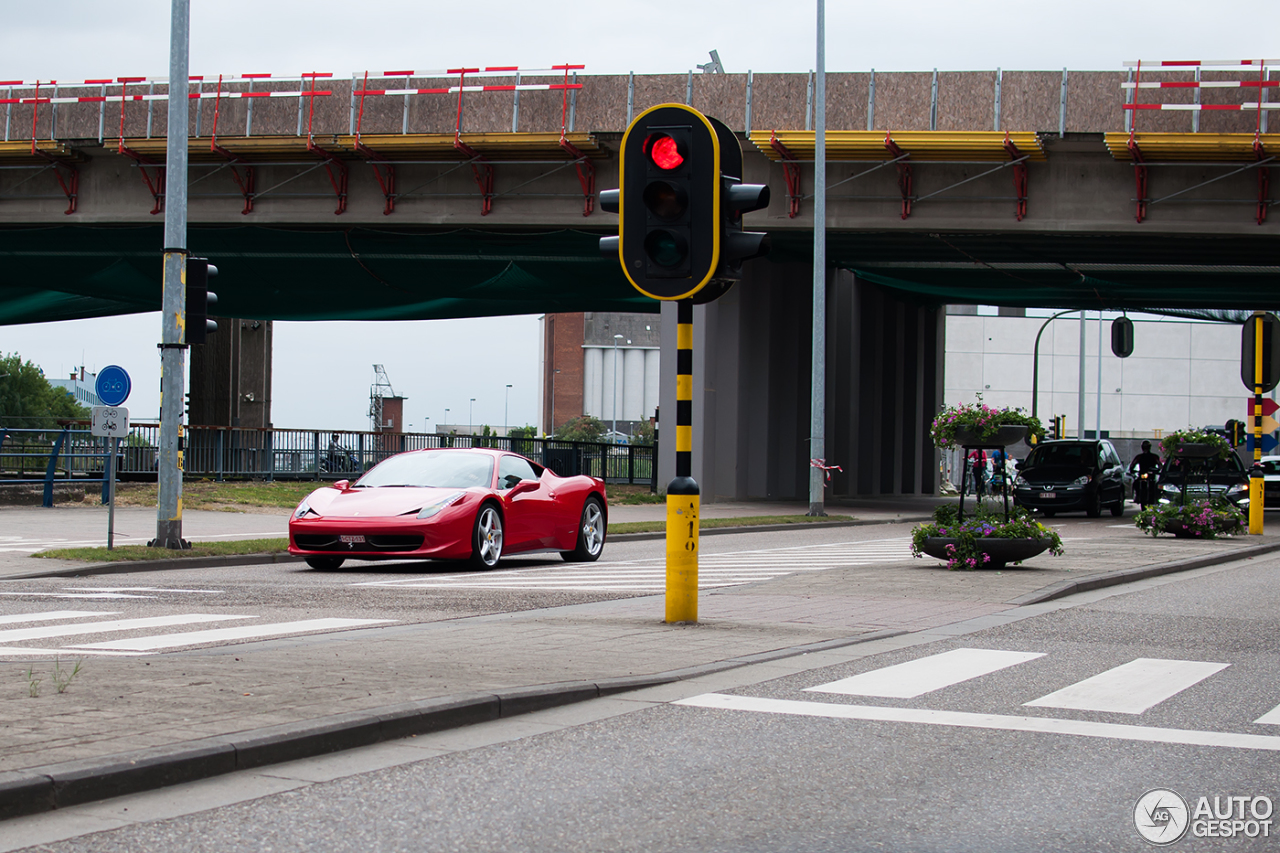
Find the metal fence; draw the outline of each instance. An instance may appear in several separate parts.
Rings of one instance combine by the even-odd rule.
[[[207,427],[184,427],[183,468],[185,477],[224,480],[249,479],[333,480],[354,478],[391,455],[411,450],[446,447],[486,447],[519,453],[563,476],[586,474],[614,483],[654,485],[656,446],[571,442],[549,439],[484,436]],[[87,425],[78,423],[59,429],[0,429],[0,482],[46,483],[57,480],[103,480],[108,450],[105,439],[90,435]],[[117,460],[118,477],[123,480],[155,480],[158,468],[159,424],[132,422],[128,436],[122,440]]]

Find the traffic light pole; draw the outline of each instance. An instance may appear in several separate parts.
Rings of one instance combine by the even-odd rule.
[[[667,486],[666,549],[666,622],[696,622],[698,606],[698,554],[700,495],[698,484],[691,475],[693,371],[693,299],[684,299],[677,302],[676,457],[676,476]]]
[[[161,397],[158,480],[157,533],[149,545],[181,550],[186,544],[182,538],[182,472],[181,441],[185,375],[185,285],[187,214],[187,137],[189,102],[185,96],[188,86],[189,0],[172,0],[166,166],[165,224],[163,258],[161,370]]]
[[[825,463],[825,368],[826,288],[826,162],[825,139],[825,11],[824,0],[817,0],[817,34],[815,84],[815,106],[814,225],[812,340],[811,373],[811,412],[809,504],[808,516],[825,516]]]
[[[1249,519],[1249,533],[1253,535],[1263,534],[1265,501],[1265,476],[1261,465],[1262,443],[1264,352],[1263,313],[1257,313],[1247,321],[1254,324],[1254,403],[1251,430],[1254,441],[1254,462],[1250,470],[1249,491],[1250,498]]]

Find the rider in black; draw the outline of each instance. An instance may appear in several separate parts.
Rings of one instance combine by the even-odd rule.
[[[1143,507],[1155,502],[1155,479],[1160,463],[1160,457],[1151,451],[1151,441],[1142,441],[1142,451],[1133,458],[1129,470],[1132,474],[1136,467],[1139,477],[1134,484],[1134,501]],[[1147,480],[1142,479],[1143,474],[1147,475]]]
[[[1139,474],[1144,473],[1155,473],[1160,464],[1160,457],[1151,451],[1151,441],[1143,441],[1141,445],[1142,452],[1134,457],[1129,468],[1130,473],[1133,473],[1136,467]]]

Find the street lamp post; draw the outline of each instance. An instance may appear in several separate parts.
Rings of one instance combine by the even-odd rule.
[[[1069,313],[1074,313],[1074,311],[1063,311],[1054,315],[1044,322],[1039,330],[1035,339],[1033,351],[1033,379],[1031,416],[1037,418],[1038,406],[1038,358],[1040,341],[1042,333],[1052,321]]]
[[[613,361],[613,377],[612,434],[610,437],[610,442],[616,441],[617,427],[617,417],[618,399],[617,376],[618,342],[624,336],[620,334],[614,334]]]
[[[451,409],[446,407],[444,410],[445,412],[445,417],[443,422],[442,427],[448,424],[449,420],[449,414]]]
[[[469,403],[469,412],[468,435],[474,435],[473,422],[473,405],[476,399],[477,398],[470,398]]]

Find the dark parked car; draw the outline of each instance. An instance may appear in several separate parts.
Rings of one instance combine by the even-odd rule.
[[[1239,508],[1249,507],[1249,483],[1248,472],[1236,454],[1232,453],[1225,458],[1193,459],[1171,458],[1162,466],[1158,481],[1160,501],[1165,503],[1180,501],[1185,479],[1187,499],[1194,501],[1204,500],[1207,496],[1224,497]]]
[[[1113,445],[1108,440],[1061,440],[1044,442],[1033,449],[1025,460],[1016,465],[1019,472],[1014,485],[1015,502],[1021,506],[1040,511],[1048,518],[1060,512],[1083,511],[1090,517],[1099,517],[1105,505],[1114,516],[1122,516],[1126,497],[1126,471]]]

